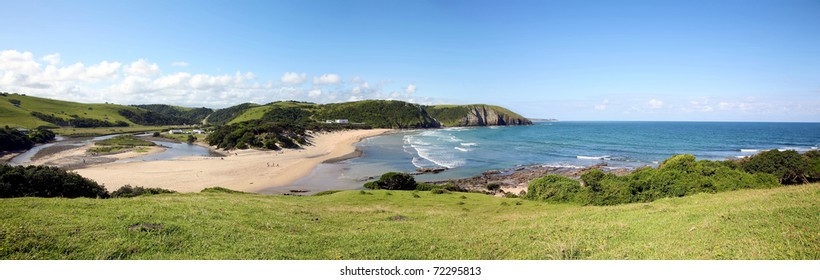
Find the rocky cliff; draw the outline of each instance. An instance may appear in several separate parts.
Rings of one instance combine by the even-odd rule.
[[[530,125],[533,123],[528,119],[523,117],[503,107],[480,104],[475,105],[435,106],[428,107],[428,111],[432,117],[445,126],[487,126],[510,125]]]

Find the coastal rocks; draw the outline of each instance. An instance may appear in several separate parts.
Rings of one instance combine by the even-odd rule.
[[[482,105],[476,105],[471,108],[465,117],[463,126],[475,126],[518,125],[529,125],[533,123],[525,118],[515,118],[507,114],[501,113],[488,106]]]
[[[551,174],[556,174],[572,178],[578,179],[581,174],[593,169],[600,169],[608,173],[619,175],[629,174],[632,170],[625,168],[608,168],[605,162],[604,163],[582,168],[576,167],[561,167],[538,165],[523,166],[502,170],[492,170],[482,173],[482,175],[469,178],[457,179],[446,181],[430,182],[437,184],[451,183],[456,187],[468,190],[486,193],[499,196],[518,195],[524,194],[528,190],[528,185],[531,180]]]

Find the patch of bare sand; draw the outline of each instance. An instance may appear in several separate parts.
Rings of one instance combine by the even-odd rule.
[[[208,187],[218,186],[240,191],[253,192],[277,186],[285,186],[307,175],[319,164],[327,160],[341,157],[355,152],[355,144],[365,138],[385,133],[390,129],[373,129],[369,130],[350,130],[315,134],[312,139],[313,145],[300,149],[277,151],[245,150],[230,151],[226,157],[186,157],[173,160],[161,161],[100,164],[76,170],[80,175],[103,184],[110,190],[115,190],[124,185],[164,188],[181,192],[197,192]]]

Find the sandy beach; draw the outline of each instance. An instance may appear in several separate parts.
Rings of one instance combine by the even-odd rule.
[[[181,192],[197,192],[208,187],[218,186],[240,191],[253,192],[278,186],[285,186],[307,175],[322,162],[345,157],[355,152],[355,144],[365,138],[387,133],[390,129],[374,129],[370,130],[352,130],[313,134],[312,145],[301,149],[285,149],[280,151],[244,150],[234,150],[224,157],[187,157],[166,161],[119,163],[115,162],[91,166],[74,171],[103,185],[111,191],[115,190],[124,185],[164,188]]]

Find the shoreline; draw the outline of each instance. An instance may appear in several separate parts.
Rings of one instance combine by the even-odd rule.
[[[248,150],[217,151],[227,156],[219,157],[183,157],[172,160],[122,163],[116,162],[87,166],[73,171],[83,176],[104,185],[111,191],[126,185],[163,188],[180,192],[198,192],[205,188],[217,186],[245,192],[253,192],[280,187],[284,187],[308,175],[323,162],[344,160],[360,155],[355,146],[361,140],[393,131],[389,129],[372,129],[368,130],[348,130],[332,132],[313,133],[311,141],[313,145],[297,149],[288,149],[276,151]]]

